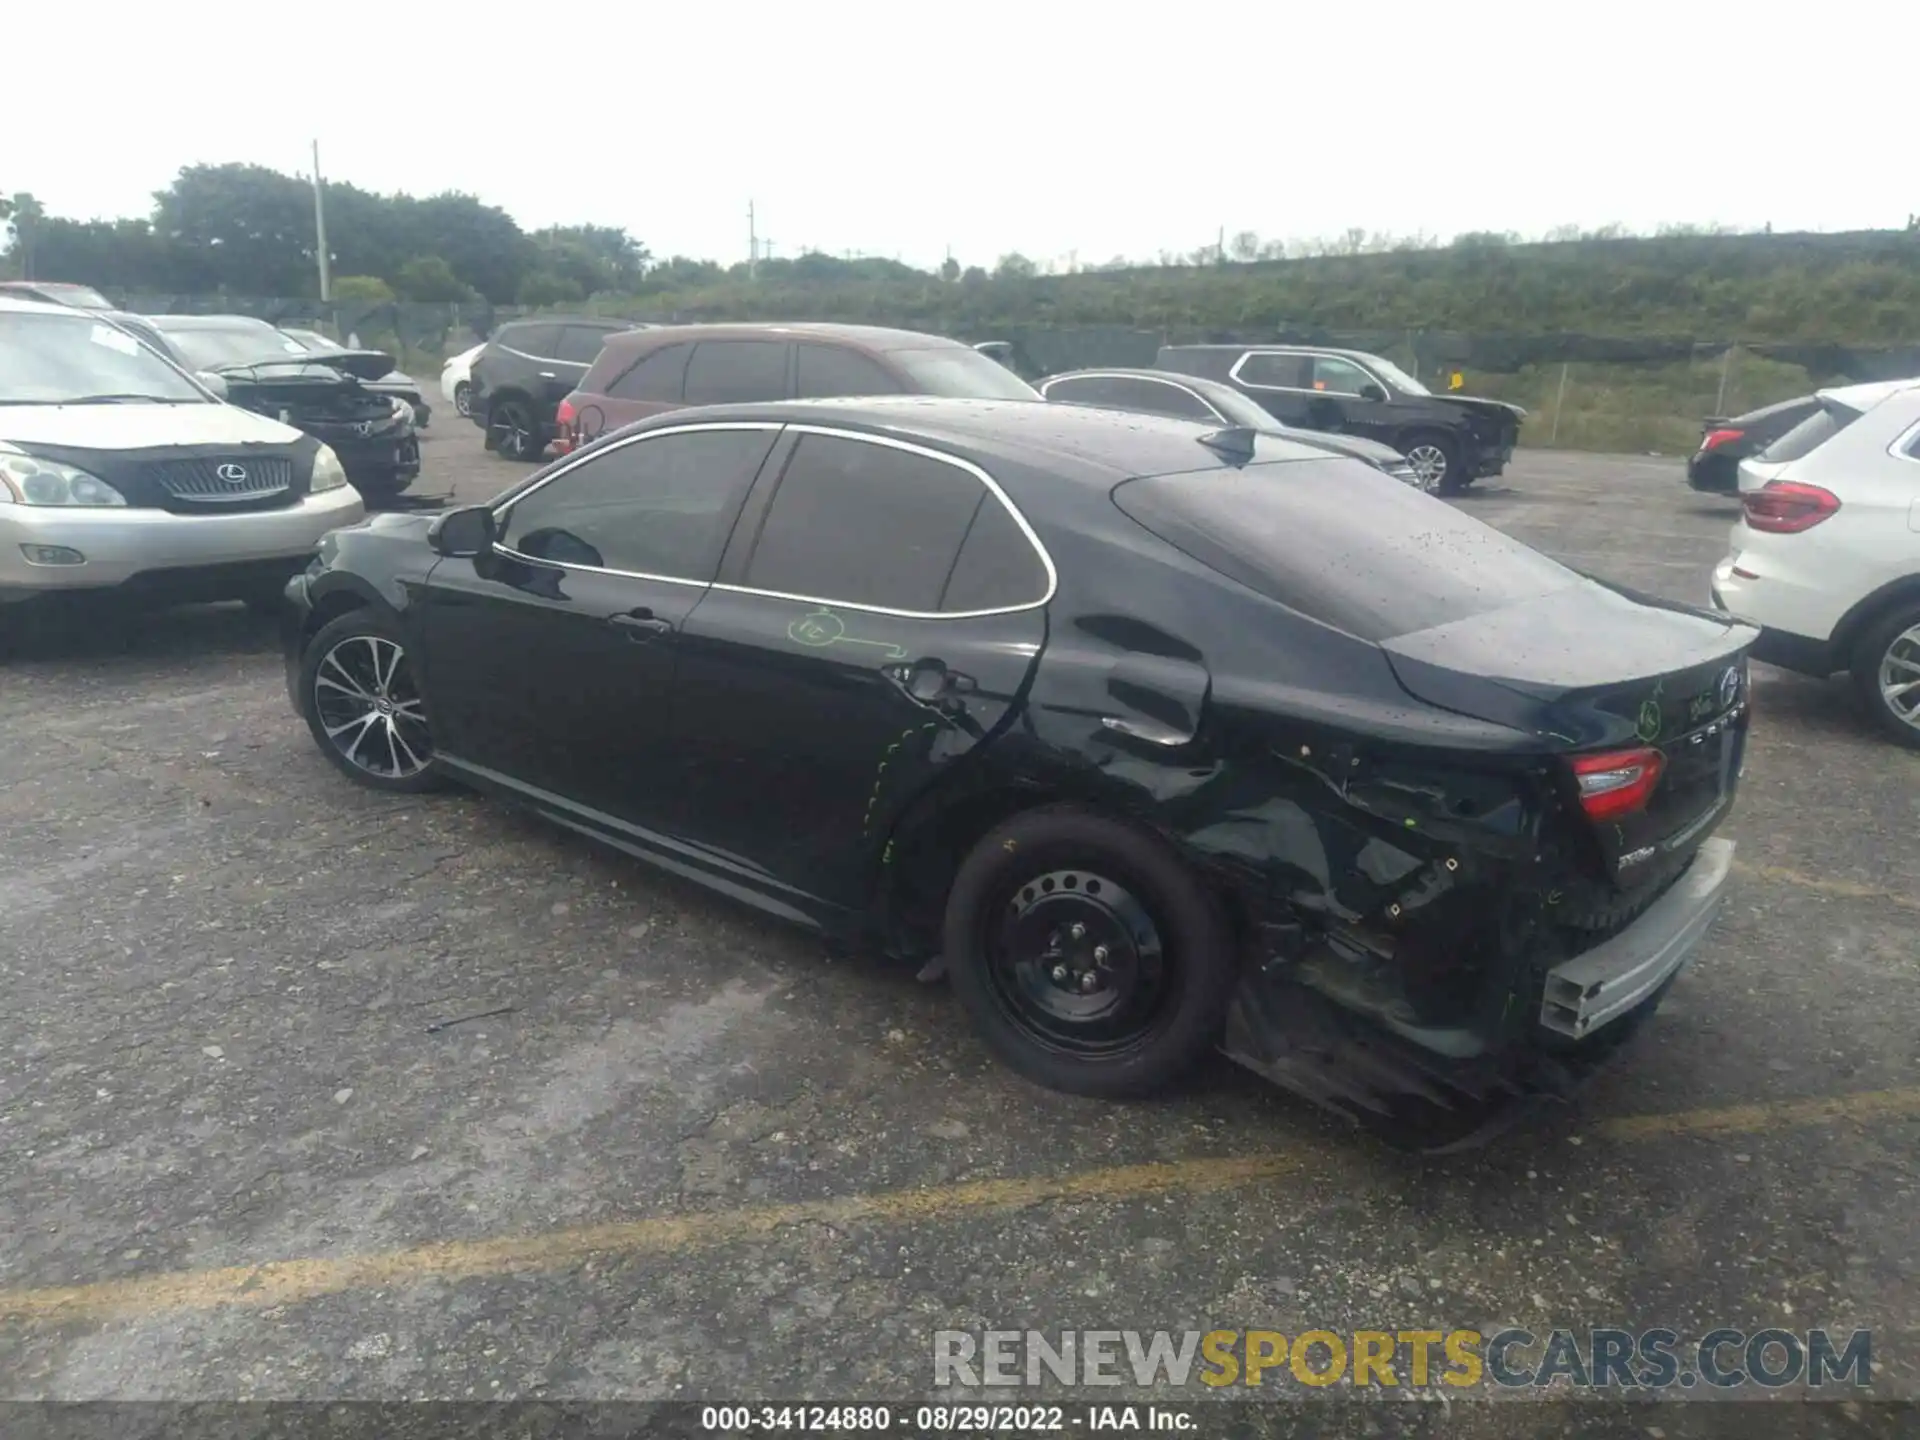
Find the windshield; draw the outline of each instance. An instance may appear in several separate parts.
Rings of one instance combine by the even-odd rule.
[[[1364,358],[1370,367],[1392,387],[1413,395],[1428,395],[1432,393],[1425,385],[1383,357],[1369,355]]]
[[[67,404],[108,397],[143,398],[176,403],[212,403],[210,398],[182,373],[125,332],[82,313],[68,314],[0,312],[0,405]]]
[[[161,328],[172,346],[196,369],[211,370],[234,365],[246,365],[284,361],[298,362],[299,358],[310,353],[301,343],[265,325],[260,327],[202,328]]]
[[[324,353],[341,351],[345,348],[322,334],[304,329],[288,329],[281,332],[297,341],[311,351]]]
[[[968,347],[894,350],[888,357],[913,380],[920,393],[954,398],[1042,400],[1037,391],[1002,364]]]

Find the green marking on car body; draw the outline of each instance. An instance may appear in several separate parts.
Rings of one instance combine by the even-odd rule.
[[[862,824],[862,835],[866,835],[870,829],[888,768],[895,753],[917,732],[930,732],[938,728],[938,722],[928,722],[921,725],[908,727],[884,750],[876,772]],[[890,863],[892,842],[890,838],[882,863]]]
[[[886,652],[886,659],[905,659],[905,650],[895,643],[846,635],[845,622],[831,610],[822,608],[795,619],[788,628],[789,639],[811,648],[824,648],[837,644],[876,647]]]

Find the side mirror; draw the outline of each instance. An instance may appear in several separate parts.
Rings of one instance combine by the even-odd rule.
[[[469,558],[490,552],[496,537],[493,510],[487,506],[469,506],[447,512],[435,520],[429,529],[427,538],[430,548],[439,555],[451,558]]]
[[[194,376],[201,385],[221,400],[226,400],[229,395],[229,387],[225,377],[215,372],[200,371]]]
[[[1358,393],[1361,399],[1374,402],[1384,402],[1388,398],[1384,389],[1376,384],[1369,382],[1361,386]]]

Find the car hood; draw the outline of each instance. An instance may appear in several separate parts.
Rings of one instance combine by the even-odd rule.
[[[1517,421],[1523,419],[1528,412],[1522,407],[1511,403],[1489,399],[1451,394],[1434,394],[1428,397],[1435,401],[1467,410],[1504,417],[1510,416]]]
[[[214,371],[232,379],[269,381],[277,378],[298,376],[303,370],[330,369],[360,380],[376,380],[394,373],[394,357],[384,352],[370,351],[339,351],[301,356],[289,356],[284,361],[277,358],[250,364],[231,364],[214,367]]]
[[[45,445],[108,451],[229,444],[284,444],[299,440],[302,434],[292,427],[232,405],[213,403],[165,404],[126,404],[65,406],[0,406],[0,442],[24,446]]]

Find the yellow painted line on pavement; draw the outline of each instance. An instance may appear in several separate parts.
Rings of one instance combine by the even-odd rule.
[[[1900,908],[1920,912],[1920,898],[1901,894],[1882,888],[1841,880],[1819,878],[1785,867],[1753,864],[1735,859],[1734,870],[1759,878],[1841,898],[1878,900]]]
[[[596,1256],[675,1255],[773,1236],[792,1226],[924,1222],[1078,1201],[1118,1202],[1171,1194],[1191,1195],[1231,1189],[1281,1177],[1334,1155],[1324,1146],[1303,1145],[1288,1153],[1131,1165],[1062,1175],[986,1180],[771,1206],[645,1218],[522,1236],[435,1243],[370,1255],[297,1259],[56,1287],[0,1291],[0,1320],[57,1322],[141,1317],[165,1311],[282,1305],[353,1290],[561,1269]],[[1638,1142],[1687,1135],[1723,1135],[1821,1124],[1920,1115],[1920,1087],[1609,1119],[1589,1132],[1613,1141]]]

